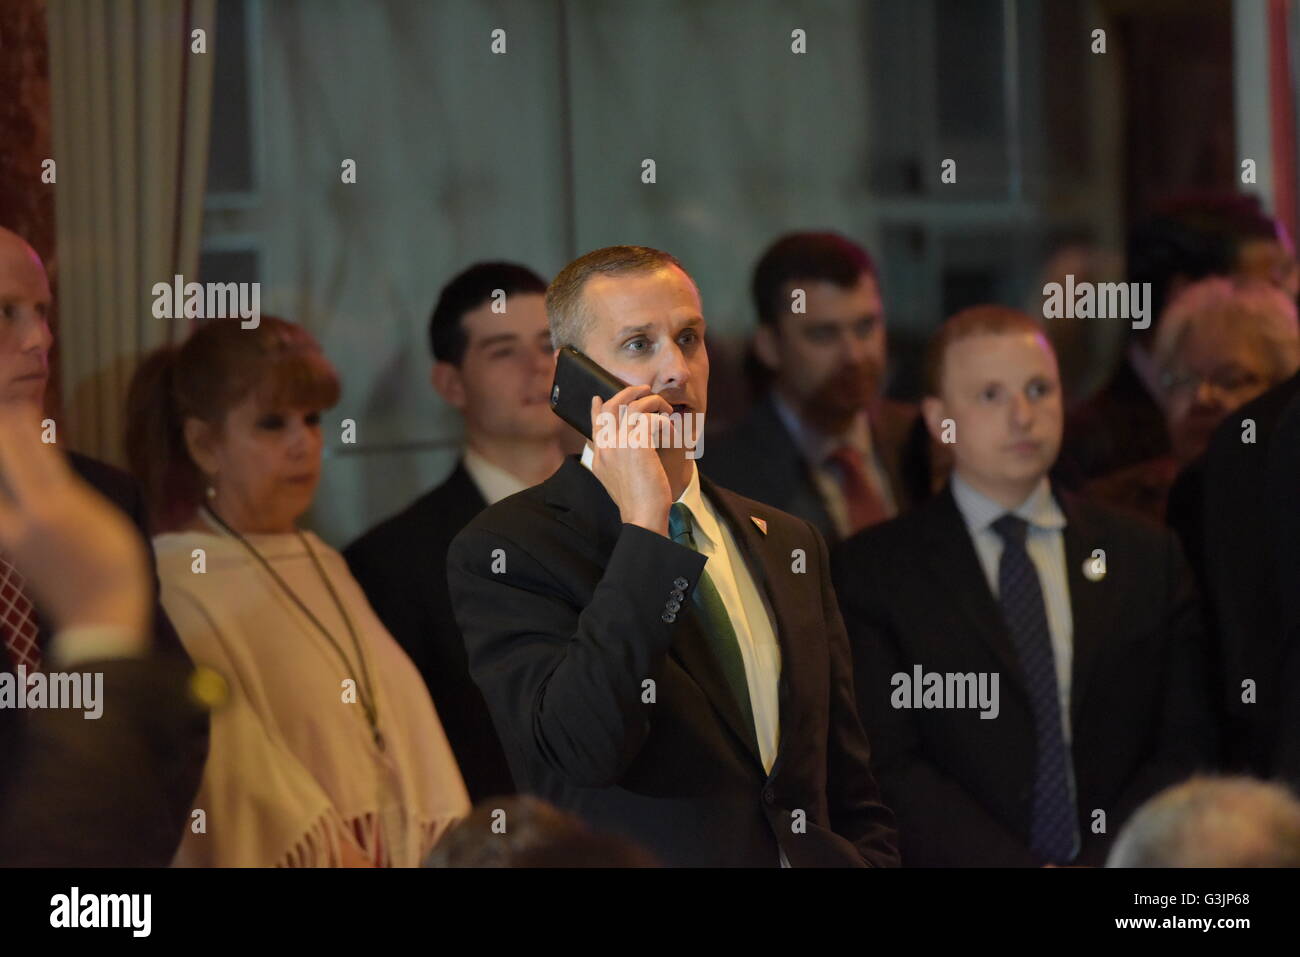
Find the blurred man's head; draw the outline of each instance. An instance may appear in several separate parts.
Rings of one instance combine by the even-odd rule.
[[[54,342],[48,323],[52,295],[41,259],[24,239],[0,226],[0,403],[23,403],[40,406],[43,401],[48,374],[48,354]]]
[[[1159,793],[1142,806],[1122,828],[1109,855],[1106,867],[1300,867],[1300,801],[1282,785],[1246,778],[1195,778]]]
[[[752,294],[759,321],[754,343],[755,354],[774,377],[774,385],[809,423],[825,431],[839,432],[882,391],[887,353],[883,306],[874,264],[866,250],[836,233],[798,232],[781,237],[761,256],[753,275]]]
[[[1001,306],[987,305],[965,309],[946,321],[931,341],[926,355],[926,396],[921,407],[930,433],[952,451],[957,472],[978,491],[1012,509],[1026,498],[1052,466],[1060,448],[1063,424],[1063,408],[1057,360],[1040,325],[1027,314]]]
[[[550,285],[545,301],[555,350],[572,346],[630,385],[647,385],[673,406],[674,412],[703,414],[707,411],[709,367],[701,300],[694,281],[674,257],[659,250],[637,246],[613,246],[590,252],[564,267]]]
[[[546,283],[529,269],[508,262],[477,263],[456,276],[444,287],[430,319],[429,338],[434,360],[432,382],[439,393],[463,414],[468,430],[502,439],[531,440],[554,438],[562,424],[549,407],[549,392],[554,366],[544,303]]]
[[[1294,301],[1275,285],[1258,280],[1239,283],[1224,277],[1212,277],[1185,287],[1162,316],[1155,347],[1156,366],[1160,372],[1161,398],[1173,452],[1184,465],[1204,452],[1215,429],[1227,415],[1294,373],[1300,364],[1300,326]]]
[[[659,865],[652,855],[626,839],[592,830],[579,818],[541,799],[528,795],[486,799],[479,803],[466,818],[456,823],[443,837],[424,862],[424,867],[439,868],[483,867],[654,867]]]
[[[1179,196],[1162,203],[1152,216],[1132,226],[1127,239],[1128,281],[1152,284],[1152,312],[1158,321],[1150,328],[1136,333],[1140,339],[1151,340],[1166,308],[1186,285],[1211,275],[1230,275],[1243,280],[1255,279],[1269,282],[1294,300],[1300,290],[1300,276],[1291,239],[1281,225],[1264,213],[1256,196],[1229,192]]]

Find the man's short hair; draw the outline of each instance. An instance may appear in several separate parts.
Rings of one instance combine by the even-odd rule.
[[[628,838],[592,829],[578,817],[534,795],[493,797],[477,804],[468,816],[453,825],[426,858],[423,866],[428,868],[505,867],[513,868],[598,867],[656,867],[660,864],[652,854]],[[495,825],[503,819],[507,826],[498,832]]]
[[[572,346],[580,349],[590,325],[590,316],[584,302],[584,287],[588,280],[598,274],[613,276],[653,272],[671,266],[679,269],[690,278],[681,263],[671,254],[650,247],[630,245],[606,247],[592,251],[567,264],[552,281],[546,291],[546,307],[553,348]]]
[[[924,364],[924,377],[925,395],[938,396],[942,388],[943,368],[947,350],[954,343],[976,335],[1017,333],[1024,332],[1046,336],[1042,324],[1025,312],[1000,305],[987,304],[969,307],[956,313],[942,324],[927,345]]]
[[[753,274],[751,291],[759,322],[773,325],[781,315],[789,312],[790,303],[788,286],[792,283],[812,281],[825,281],[845,290],[853,288],[861,279],[863,273],[876,276],[876,268],[870,255],[864,248],[838,233],[803,231],[789,233],[777,239],[760,257]]]
[[[1229,778],[1197,777],[1163,791],[1144,804],[1122,828],[1108,857],[1106,867],[1300,867],[1300,801],[1283,785],[1241,777]]]
[[[1174,281],[1178,279],[1193,281],[1215,274],[1228,274],[1235,270],[1242,246],[1252,240],[1280,240],[1278,224],[1263,211],[1258,197],[1252,194],[1214,191],[1183,194],[1162,201],[1150,217],[1134,224],[1126,237],[1127,281],[1141,283],[1150,282],[1152,287],[1152,312],[1158,325],[1174,291]],[[1153,328],[1141,333],[1144,338],[1154,334]]]
[[[444,286],[430,318],[428,332],[431,353],[435,359],[460,366],[468,344],[468,337],[462,322],[464,315],[488,302],[499,288],[507,298],[519,294],[546,294],[546,282],[528,267],[508,262],[495,261],[477,263],[462,271]]]

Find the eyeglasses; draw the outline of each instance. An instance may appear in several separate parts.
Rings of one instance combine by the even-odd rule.
[[[1202,384],[1207,384],[1221,394],[1233,395],[1247,390],[1259,388],[1266,384],[1260,376],[1242,369],[1219,370],[1209,375],[1200,375],[1185,370],[1164,372],[1160,377],[1161,386],[1169,395],[1194,393],[1199,391]]]

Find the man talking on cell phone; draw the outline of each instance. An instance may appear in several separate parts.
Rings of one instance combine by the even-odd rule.
[[[453,540],[448,555],[448,580],[455,614],[465,639],[471,675],[484,693],[518,786],[642,844],[666,864],[686,866],[886,866],[898,864],[892,813],[882,804],[869,765],[869,746],[856,712],[847,638],[830,582],[826,544],[810,523],[723,489],[701,476],[690,448],[666,416],[706,413],[709,364],[700,296],[693,280],[672,255],[645,247],[617,246],[590,252],[566,266],[549,286],[545,302],[554,348],[574,347],[630,385],[606,401],[591,397],[592,441],[545,482],[486,508]],[[624,438],[651,433],[653,444]]]

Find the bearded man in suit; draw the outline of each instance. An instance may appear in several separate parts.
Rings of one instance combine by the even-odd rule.
[[[753,271],[752,296],[759,322],[753,341],[754,355],[770,383],[745,418],[712,441],[713,454],[702,461],[708,477],[749,497],[768,503],[812,522],[831,545],[867,526],[892,518],[929,494],[928,484],[916,482],[915,469],[932,469],[931,455],[909,453],[918,416],[917,407],[883,396],[888,361],[885,310],[875,264],[866,249],[837,233],[795,232],[780,237],[764,253]]]

